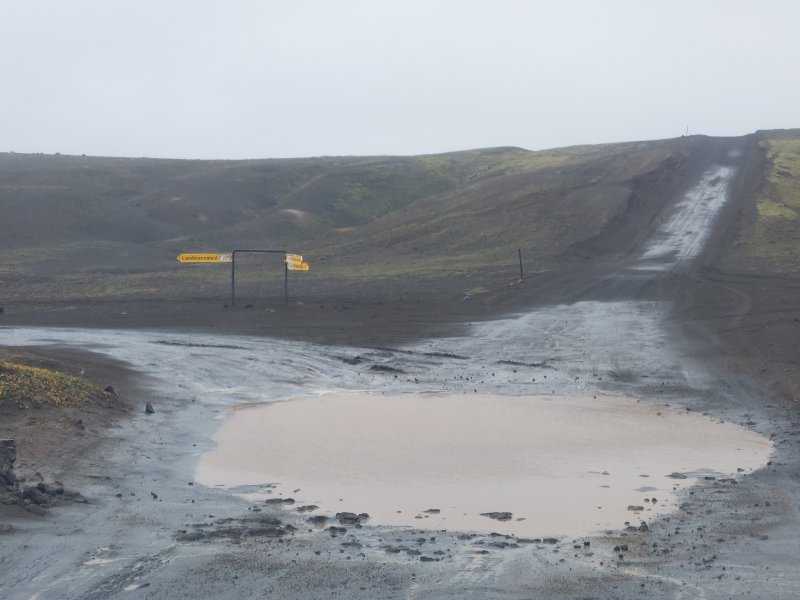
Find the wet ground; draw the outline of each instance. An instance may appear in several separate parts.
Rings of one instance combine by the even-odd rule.
[[[668,281],[698,254],[724,204],[730,178],[736,174],[737,157],[724,147],[695,186],[689,189],[634,260],[599,276],[577,302],[550,306],[469,327],[466,335],[380,348],[335,347],[242,336],[121,331],[13,328],[1,330],[4,345],[63,345],[91,349],[128,362],[143,375],[140,412],[111,431],[104,451],[85,458],[66,483],[82,490],[93,503],[64,507],[47,520],[14,519],[11,534],[0,535],[0,583],[12,598],[210,598],[215,597],[368,598],[625,598],[646,595],[665,598],[796,597],[800,584],[794,562],[797,536],[797,411],[759,399],[759,390],[735,374],[714,368],[672,322]],[[773,441],[776,453],[762,470],[705,475],[691,488],[684,479],[672,512],[648,520],[644,529],[637,518],[594,535],[521,536],[371,524],[358,504],[341,506],[342,517],[322,508],[327,523],[307,521],[318,511],[300,512],[297,505],[245,498],[195,482],[195,467],[215,446],[212,435],[230,417],[230,406],[288,400],[331,391],[406,394],[601,397],[612,393],[643,401],[649,410],[695,412],[713,429],[717,420],[740,425]],[[618,440],[635,439],[640,426],[622,422],[614,433]],[[145,399],[153,403],[155,414],[144,414]]]
[[[626,521],[641,523],[676,509],[678,495],[673,493],[706,476],[733,477],[765,466],[773,446],[768,440],[740,426],[716,421],[701,415],[616,396],[523,396],[415,394],[387,395],[347,393],[239,408],[213,437],[219,446],[200,461],[197,482],[232,489],[251,501],[265,500],[289,502],[310,512],[333,515],[347,505],[369,514],[369,524],[506,534],[521,537],[583,536],[623,526]]]

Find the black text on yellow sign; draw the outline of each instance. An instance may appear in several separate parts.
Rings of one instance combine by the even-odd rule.
[[[229,253],[184,253],[177,256],[177,260],[182,263],[228,263],[232,261],[232,255]]]
[[[288,263],[287,261],[287,266],[288,270],[299,271],[309,271],[309,264],[305,262],[295,263]]]

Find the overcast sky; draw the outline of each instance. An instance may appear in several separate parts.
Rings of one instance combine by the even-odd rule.
[[[800,1],[685,0],[361,0],[0,0],[0,151],[190,158],[254,158],[331,155],[414,154],[507,145],[538,149],[580,144],[676,137],[685,132],[736,136],[760,129],[800,127]]]

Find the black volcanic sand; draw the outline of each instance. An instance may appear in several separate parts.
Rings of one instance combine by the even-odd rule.
[[[62,478],[77,482],[90,504],[63,503],[42,517],[0,504],[0,566],[23,554],[33,564],[59,552],[74,562],[76,575],[83,566],[124,559],[125,548],[101,547],[99,529],[115,528],[145,545],[150,537],[175,543],[120,570],[110,566],[82,598],[215,598],[219,597],[364,598],[530,598],[749,597],[796,598],[800,593],[796,565],[800,527],[797,518],[800,495],[798,437],[800,278],[763,270],[755,275],[738,270],[730,236],[714,235],[702,259],[689,269],[651,281],[633,281],[617,276],[629,262],[632,251],[586,270],[578,260],[565,259],[563,272],[517,279],[479,274],[464,278],[389,280],[382,285],[341,284],[332,295],[298,296],[286,307],[278,299],[244,299],[234,309],[224,297],[187,302],[146,301],[80,304],[26,302],[5,305],[0,325],[167,329],[198,332],[227,332],[364,346],[381,346],[462,332],[464,324],[538,306],[583,300],[662,299],[675,303],[670,320],[685,357],[709,364],[719,388],[718,396],[701,399],[693,409],[703,411],[705,402],[720,414],[745,415],[747,425],[774,439],[777,452],[768,468],[734,482],[707,479],[688,496],[677,515],[650,524],[649,531],[620,531],[584,540],[512,540],[500,537],[430,533],[397,533],[329,521],[329,533],[305,538],[291,527],[312,527],[270,506],[253,509],[221,493],[159,478],[169,470],[158,464],[181,460],[186,446],[208,449],[208,425],[183,406],[164,412],[161,405],[124,366],[99,356],[73,350],[37,348],[32,352],[61,363],[65,370],[86,369],[86,376],[120,391],[117,405],[85,406],[78,415],[48,408],[24,414],[3,408],[0,435],[18,438],[20,475],[34,481],[38,471],[46,482]],[[121,436],[135,436],[142,452],[158,456],[149,472],[127,473],[123,463],[105,460]],[[746,168],[717,224],[717,231],[736,231],[746,215],[746,192],[756,186]],[[160,425],[144,432],[123,425],[152,399]],[[198,425],[197,437],[171,439],[168,426],[177,418]],[[135,515],[129,522],[105,521],[109,512],[94,508],[121,502]],[[191,500],[208,514],[202,522],[186,523],[184,506]],[[44,527],[61,533],[53,547],[37,547],[45,538],[28,537]],[[71,597],[57,581],[48,582],[39,598]],[[84,547],[98,541],[94,553],[71,556],[71,537]],[[182,544],[196,544],[194,555],[171,563]],[[467,299],[464,291],[480,286],[490,291]]]

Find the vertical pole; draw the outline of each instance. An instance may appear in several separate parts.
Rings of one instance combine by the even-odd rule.
[[[519,262],[520,276],[520,280],[524,280],[523,267],[522,262],[521,249],[518,249]]]
[[[235,304],[235,257],[236,251],[233,251],[231,255],[231,306],[233,307]]]
[[[284,252],[284,288],[285,304],[289,305],[288,304],[288,264],[286,260],[286,255]]]

